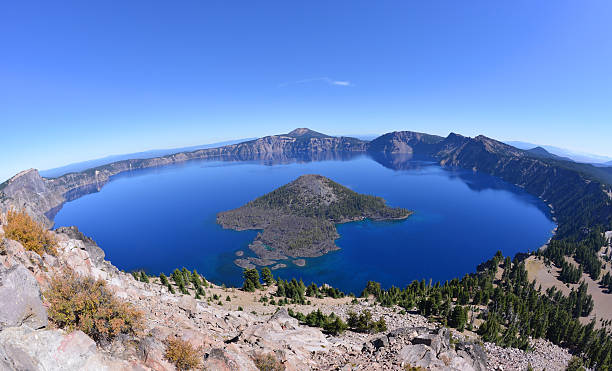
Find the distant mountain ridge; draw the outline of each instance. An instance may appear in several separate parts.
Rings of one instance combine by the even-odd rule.
[[[554,208],[555,216],[560,224],[559,231],[561,235],[576,233],[580,226],[585,228],[597,224],[609,224],[611,215],[610,202],[612,195],[612,168],[595,166],[565,160],[541,150],[523,150],[481,135],[473,138],[452,133],[445,137],[407,131],[387,133],[371,141],[366,141],[350,137],[334,137],[305,128],[300,128],[285,134],[268,136],[244,142],[213,148],[201,149],[147,159],[134,159],[124,160],[54,178],[44,178],[35,170],[24,171],[0,185],[0,211],[13,207],[25,209],[40,220],[50,226],[53,213],[66,201],[79,196],[83,193],[98,191],[112,176],[125,172],[183,162],[191,160],[216,159],[235,161],[293,158],[303,156],[322,158],[352,154],[369,154],[373,156],[400,156],[404,159],[423,156],[439,162],[441,166],[465,168],[490,174],[523,188],[528,192],[544,200]]]
[[[533,148],[526,151],[536,157],[554,159],[564,161],[573,161],[573,160],[567,157],[562,157],[551,153],[542,147],[537,147]]]
[[[246,138],[244,139],[232,140],[207,144],[185,147],[166,149],[158,149],[133,153],[118,155],[112,155],[101,158],[74,163],[59,167],[40,171],[41,176],[46,177],[58,177],[68,173],[81,171],[92,168],[105,165],[122,160],[133,159],[145,159],[158,157],[183,152],[194,151],[200,149],[212,148],[239,143],[255,139],[257,138]]]
[[[519,141],[506,141],[505,143],[524,150],[530,150],[539,147],[554,155],[572,160],[576,162],[596,164],[607,164],[612,165],[612,157],[598,155],[594,154],[578,152],[554,146],[537,144]]]

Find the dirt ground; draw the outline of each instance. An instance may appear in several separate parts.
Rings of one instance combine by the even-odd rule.
[[[565,284],[557,278],[561,270],[553,265],[546,267],[543,261],[531,256],[525,261],[529,280],[536,280],[536,285],[541,285],[543,290],[545,290],[553,286],[560,290],[566,295],[570,292],[572,288],[577,288],[579,284]],[[580,319],[584,323],[588,323],[592,318],[612,320],[612,294],[606,293],[605,289],[600,288],[597,282],[593,281],[587,274],[583,274],[582,279],[588,284],[588,293],[593,296],[594,303],[594,307],[593,311],[589,317]],[[569,263],[576,264],[572,258],[567,258]]]

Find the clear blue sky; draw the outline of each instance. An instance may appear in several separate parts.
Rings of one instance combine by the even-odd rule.
[[[504,140],[523,140],[612,156],[612,4],[609,0],[417,1],[105,1],[23,1],[5,1],[0,10],[0,180],[29,167],[44,169],[88,159],[155,148],[166,148],[287,132],[296,127],[308,127],[331,134],[370,134],[403,129],[445,135],[452,131],[472,136],[482,134]]]

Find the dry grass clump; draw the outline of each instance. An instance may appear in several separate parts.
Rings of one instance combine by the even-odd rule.
[[[404,368],[405,371],[426,371],[426,369],[422,367],[418,366],[412,366],[408,364],[409,365],[405,365]]]
[[[253,359],[256,366],[260,371],[285,371],[285,366],[278,360],[274,354],[268,353],[266,354],[257,354]]]
[[[198,369],[201,367],[202,355],[201,349],[195,347],[189,342],[177,337],[169,336],[166,340],[166,349],[164,357],[173,364],[179,370],[185,370]]]
[[[142,313],[136,309],[129,303],[116,298],[108,288],[104,280],[95,280],[89,277],[83,277],[68,269],[53,277],[49,289],[43,294],[49,305],[48,315],[51,322],[56,326],[70,331],[77,330],[83,331],[98,343],[111,340],[119,334],[126,334],[137,335],[142,328]]]
[[[19,212],[11,210],[7,214],[7,223],[3,228],[5,233],[5,237],[20,242],[26,250],[33,251],[42,256],[45,252],[52,255],[56,255],[56,248],[57,244],[51,233],[40,224],[35,221],[24,211]]]

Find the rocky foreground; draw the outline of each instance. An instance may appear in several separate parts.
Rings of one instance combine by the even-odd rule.
[[[0,245],[0,370],[172,370],[176,367],[165,358],[166,340],[169,335],[175,335],[201,349],[201,366],[208,370],[265,370],[253,360],[266,354],[278,362],[279,370],[402,370],[414,367],[436,370],[525,370],[530,365],[537,370],[563,370],[570,357],[564,349],[542,341],[532,341],[533,352],[499,348],[492,344],[480,344],[474,334],[461,334],[429,322],[422,316],[400,312],[399,308],[384,308],[364,299],[351,303],[350,298],[334,299],[312,299],[310,305],[273,306],[259,301],[262,296],[274,292],[273,287],[252,293],[216,286],[205,289],[208,295],[231,299],[215,303],[205,300],[196,300],[193,296],[169,293],[166,287],[154,281],[147,283],[137,281],[129,274],[121,272],[104,259],[104,253],[94,242],[73,228],[60,228],[54,234],[58,244],[56,256],[27,251],[18,242],[2,238]],[[41,294],[49,286],[51,277],[66,268],[70,268],[80,275],[105,280],[116,296],[131,303],[144,313],[144,329],[139,336],[121,335],[109,343],[98,344],[83,332],[54,329],[48,318],[47,307]],[[346,319],[348,311],[370,310],[375,320],[383,316],[388,328],[384,333],[368,334],[347,331],[338,336],[325,335],[320,329],[301,325],[287,313],[286,307],[305,313],[317,308],[326,313],[334,313]]]

